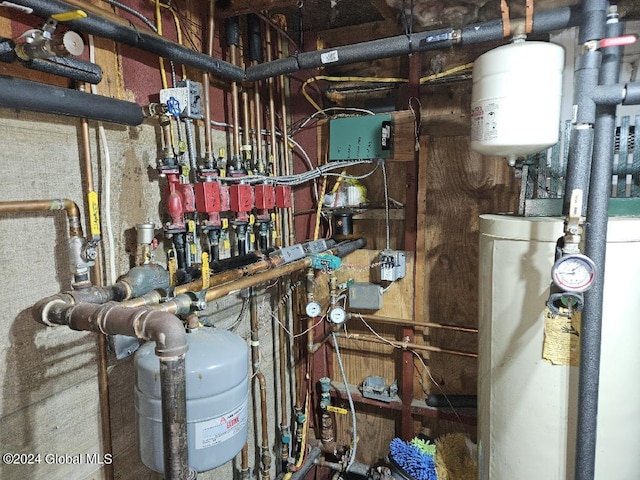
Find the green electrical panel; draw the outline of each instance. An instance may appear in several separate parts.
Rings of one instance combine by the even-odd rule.
[[[383,158],[385,159],[391,157],[392,123],[392,114],[387,114],[345,117],[330,120],[329,125],[329,161]]]

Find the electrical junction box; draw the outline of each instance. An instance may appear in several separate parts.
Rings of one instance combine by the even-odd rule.
[[[376,284],[365,282],[356,282],[349,285],[348,290],[349,310],[378,310],[382,308],[383,304],[383,291],[382,287]]]
[[[201,111],[201,97],[200,84],[190,80],[182,80],[173,88],[162,89],[160,92],[160,102],[167,105],[170,114],[176,117],[188,118],[198,120],[202,118]]]
[[[406,273],[406,255],[404,251],[388,250],[383,250],[380,254],[380,277],[381,281],[394,281],[405,277]]]
[[[329,120],[329,161],[348,160],[384,158],[385,159],[391,157],[392,123],[392,114],[381,114],[379,115],[372,115],[345,117]]]

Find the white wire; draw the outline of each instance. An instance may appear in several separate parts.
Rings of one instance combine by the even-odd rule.
[[[104,252],[106,257],[105,261],[109,264],[109,271],[107,275],[107,284],[112,284],[116,279],[115,245],[113,231],[113,226],[111,216],[111,160],[104,126],[102,122],[98,122],[98,131],[101,145],[103,150],[104,160],[103,170],[104,174],[103,200],[104,221],[107,237],[108,253]],[[93,35],[88,35],[89,41],[89,57],[91,63],[95,63],[95,47]],[[91,84],[91,90],[92,94],[97,95],[97,85]]]
[[[348,384],[342,359],[339,348],[336,334],[333,331],[331,334],[333,338],[335,351],[341,374],[345,387],[352,419],[352,444],[353,444],[350,457],[345,470],[347,472],[355,460],[357,448],[357,431],[356,427],[357,423],[354,403],[351,394],[349,384]]]
[[[390,220],[389,205],[388,186],[386,169],[386,165],[383,159],[382,161],[381,159],[384,184],[385,213],[386,238],[386,250],[390,249]]]

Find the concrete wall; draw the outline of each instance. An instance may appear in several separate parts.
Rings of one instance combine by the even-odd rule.
[[[40,298],[70,289],[71,270],[67,264],[67,220],[63,212],[0,214],[0,288],[3,307],[0,317],[0,453],[32,454],[32,465],[9,465],[0,461],[0,479],[103,479],[102,466],[87,462],[86,455],[103,455],[98,393],[96,336],[90,333],[76,332],[65,327],[47,328],[33,321],[29,308]],[[70,198],[80,205],[86,230],[79,150],[80,136],[79,120],[34,113],[0,109],[0,166],[0,201],[63,198]],[[149,220],[161,226],[160,182],[154,169],[158,152],[159,132],[152,122],[139,127],[106,126],[106,135],[112,164],[111,211],[114,236],[117,274],[125,273],[132,261],[135,223]],[[115,479],[161,478],[140,463],[136,449],[133,392],[134,373],[132,358],[119,361],[110,356],[109,367],[110,397]],[[264,326],[261,330],[261,369],[265,373],[269,390],[271,445],[273,450],[276,426],[273,370],[277,368],[271,336],[272,325],[269,304],[272,289],[264,292],[259,301]],[[223,326],[232,323],[240,311],[240,298],[235,294],[212,306],[213,320]],[[105,178],[104,155],[95,124],[90,122],[95,178],[101,182]],[[235,461],[199,477],[206,479],[231,479]],[[255,434],[250,428],[250,465],[257,463],[253,447]],[[246,337],[248,333],[248,318],[244,318],[237,333]],[[226,145],[226,137],[222,134],[214,138],[216,148]],[[100,186],[100,195],[104,206],[104,190]],[[252,427],[256,416],[252,413],[249,418]],[[103,210],[103,235],[105,215]]]

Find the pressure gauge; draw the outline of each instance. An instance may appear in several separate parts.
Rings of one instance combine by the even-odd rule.
[[[331,309],[328,314],[329,319],[332,323],[337,324],[341,324],[345,322],[347,317],[346,311],[340,306],[336,306]]]
[[[305,310],[307,316],[310,317],[316,317],[320,316],[321,312],[321,307],[319,303],[314,301],[311,301],[306,305]]]
[[[595,279],[595,272],[596,268],[594,262],[587,256],[580,254],[570,254],[564,256],[557,260],[552,269],[552,279],[555,285],[567,292],[574,292],[578,293],[586,291],[590,289]]]

